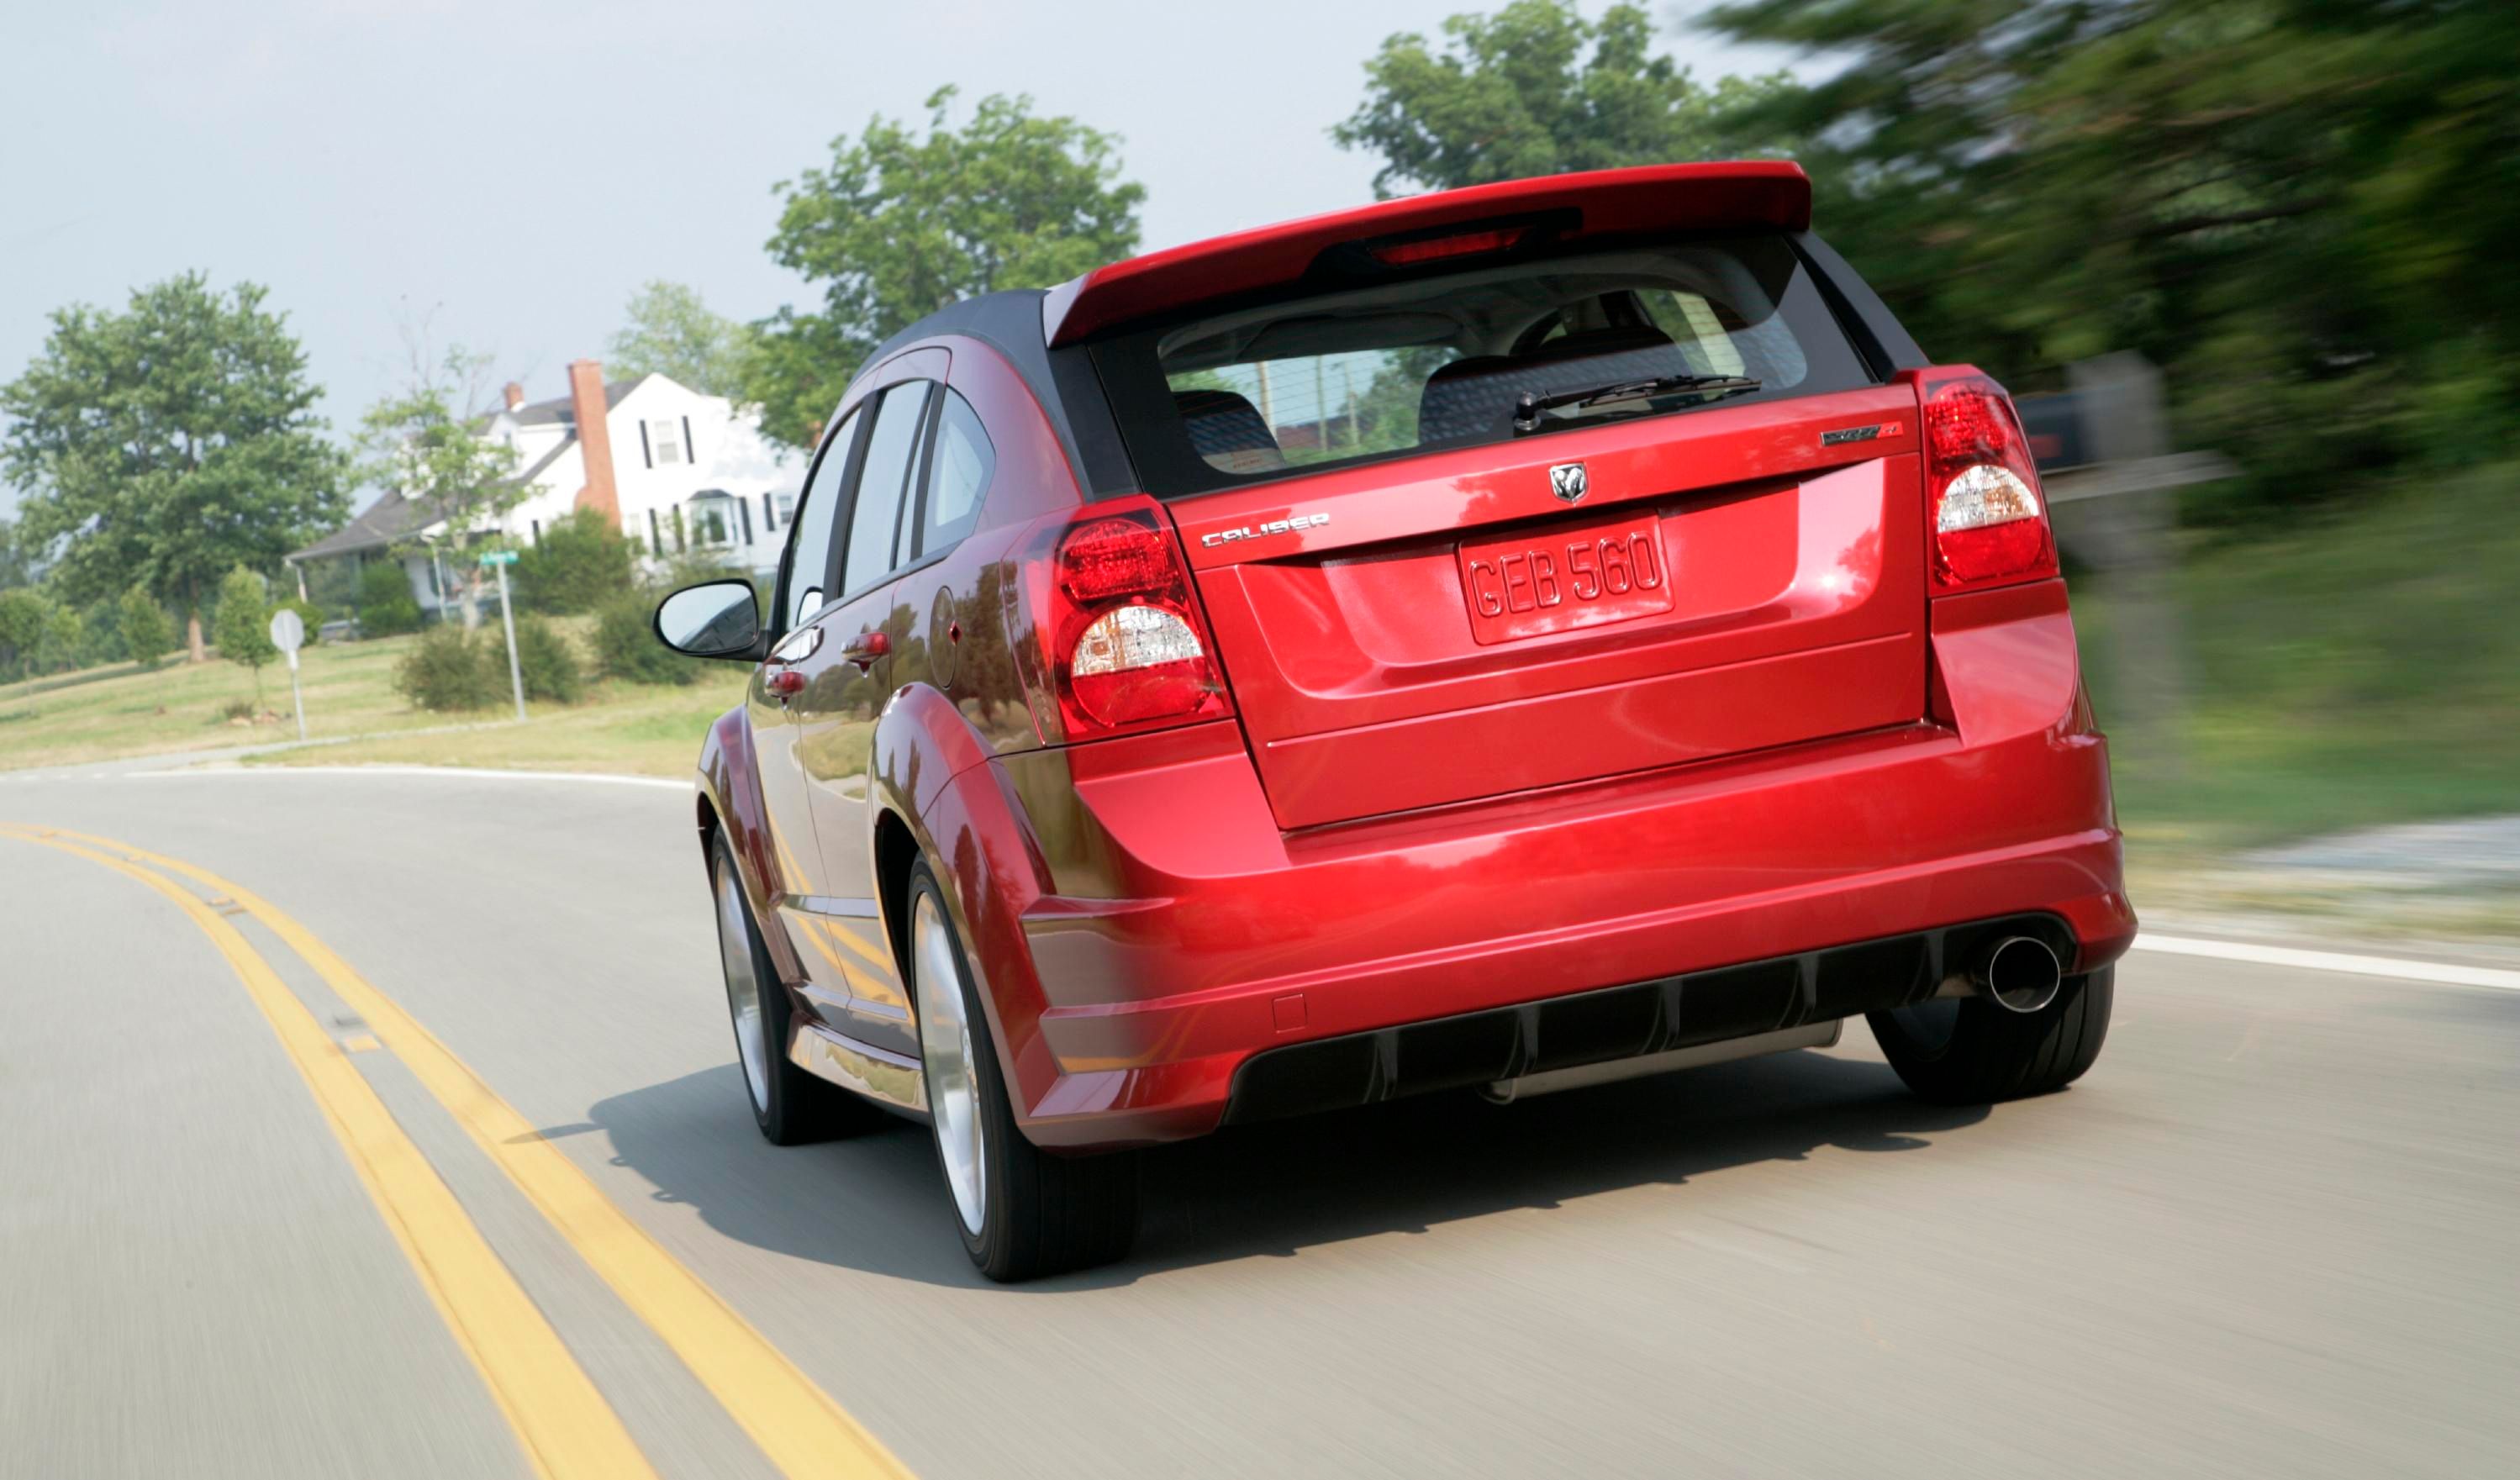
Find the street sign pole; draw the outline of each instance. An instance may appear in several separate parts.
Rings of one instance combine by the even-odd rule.
[[[521,723],[527,719],[511,603],[507,568],[516,559],[515,551],[498,551],[483,556],[481,562],[496,568],[500,603],[508,652],[508,658],[518,721]]]
[[[300,740],[308,739],[299,677],[299,651],[304,636],[303,622],[296,611],[285,607],[271,614],[268,629],[270,640],[285,655],[291,673],[292,694],[292,708]]]

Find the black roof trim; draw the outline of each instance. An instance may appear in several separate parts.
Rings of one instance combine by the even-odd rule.
[[[960,300],[925,316],[884,340],[860,368],[860,375],[915,343],[947,335],[978,340],[1005,356],[1034,395],[1057,433],[1078,482],[1090,500],[1138,490],[1139,485],[1092,366],[1080,349],[1051,350],[1045,342],[1042,308],[1044,290],[1009,290]]]

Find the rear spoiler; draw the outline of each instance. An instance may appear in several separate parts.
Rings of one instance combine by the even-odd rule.
[[[1366,240],[1404,237],[1507,218],[1552,216],[1568,223],[1555,240],[1684,230],[1767,229],[1803,233],[1810,225],[1811,183],[1800,165],[1786,159],[1673,164],[1557,175],[1410,197],[1232,234],[1106,265],[1049,292],[1043,304],[1045,340],[1055,349],[1106,330],[1196,303],[1294,284],[1312,270],[1325,251]]]

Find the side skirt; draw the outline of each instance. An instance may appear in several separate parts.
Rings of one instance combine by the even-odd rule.
[[[922,1068],[918,1060],[879,1049],[811,1022],[796,1023],[787,1052],[790,1061],[807,1072],[893,1109],[923,1119],[928,1110]]]

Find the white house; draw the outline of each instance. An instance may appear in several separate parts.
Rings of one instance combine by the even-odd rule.
[[[762,437],[756,414],[659,375],[607,382],[596,361],[577,361],[568,366],[569,395],[530,403],[518,383],[506,386],[505,406],[480,421],[479,434],[514,447],[526,495],[502,516],[475,526],[474,537],[499,531],[520,546],[538,544],[544,530],[582,507],[606,511],[653,563],[687,554],[715,555],[729,569],[750,572],[774,569],[803,479],[806,459]],[[461,583],[441,583],[435,556],[413,545],[445,541],[447,524],[424,504],[390,490],[340,529],[287,558],[300,568],[317,561],[399,559],[423,609],[450,613],[461,606]]]

